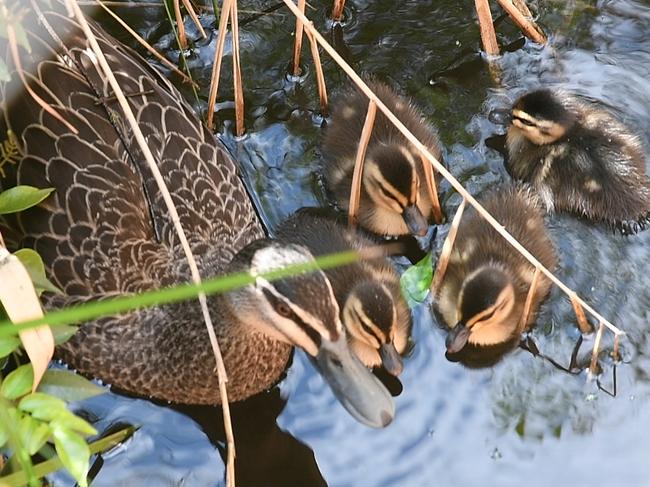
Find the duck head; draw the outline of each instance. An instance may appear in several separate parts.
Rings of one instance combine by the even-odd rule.
[[[419,207],[420,179],[416,168],[417,160],[407,146],[399,144],[388,145],[378,144],[370,149],[365,161],[362,182],[365,191],[375,206],[386,212],[401,216],[409,234],[420,236],[425,235],[428,229],[428,223],[426,218]]]
[[[342,319],[348,333],[350,345],[353,351],[366,366],[373,367],[381,365],[391,374],[395,376],[400,375],[403,369],[403,361],[396,343],[407,343],[408,337],[396,336],[400,334],[407,334],[408,327],[399,327],[397,321],[397,311],[392,297],[388,289],[382,284],[368,279],[357,284],[349,294],[343,308]]]
[[[526,94],[519,98],[513,106],[511,116],[511,125],[508,131],[517,131],[532,143],[536,145],[544,145],[554,143],[563,137],[576,121],[574,113],[568,108],[567,103],[561,91],[554,92],[548,89],[540,89]]]
[[[498,360],[498,356],[505,353],[502,349],[510,349],[513,341],[518,335],[518,317],[515,312],[515,292],[512,280],[508,273],[496,266],[489,265],[480,268],[468,276],[462,284],[459,296],[457,314],[459,318],[457,324],[449,331],[446,341],[448,359],[456,357],[459,361],[476,366],[490,365]],[[474,355],[480,354],[481,348],[486,354],[484,363]],[[491,352],[498,352],[491,357]],[[467,355],[465,361],[462,355]]]
[[[232,309],[240,321],[273,338],[303,349],[329,385],[337,398],[353,417],[366,425],[379,428],[388,425],[394,416],[395,409],[393,401],[388,391],[352,353],[348,345],[345,331],[339,317],[339,309],[330,284],[323,272],[317,269],[271,281],[266,274],[289,266],[315,262],[312,254],[304,247],[296,245],[283,245],[267,240],[259,240],[244,248],[233,261],[234,267],[250,272],[255,278],[254,283],[230,292],[228,298]]]

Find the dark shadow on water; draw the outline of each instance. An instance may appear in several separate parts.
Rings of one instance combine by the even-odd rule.
[[[286,405],[286,399],[281,397],[279,387],[254,396],[245,401],[231,404],[230,408],[236,445],[236,481],[238,487],[277,486],[327,486],[319,470],[313,452],[309,447],[278,427],[276,420]],[[225,464],[226,461],[225,436],[221,406],[172,405],[168,407],[188,416],[200,425],[212,444],[217,447]]]

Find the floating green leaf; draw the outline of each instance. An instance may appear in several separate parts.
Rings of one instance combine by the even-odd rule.
[[[101,387],[79,375],[71,371],[59,370],[47,370],[44,375],[37,389],[39,392],[43,392],[67,402],[77,401],[89,398],[107,392],[107,389]]]
[[[48,291],[56,293],[62,293],[59,289],[47,279],[43,262],[39,254],[35,251],[31,249],[21,249],[13,253],[21,262],[28,272],[33,283],[40,296],[40,291]]]
[[[59,427],[53,429],[53,434],[56,451],[64,466],[78,483],[80,487],[87,487],[87,479],[86,477],[89,466],[90,449],[84,439],[78,434],[66,428]]]
[[[16,399],[30,392],[33,381],[33,370],[31,364],[25,364],[13,371],[4,379],[0,388],[0,392],[6,399]]]
[[[15,336],[7,336],[5,337],[0,337],[0,358],[3,358],[7,356],[15,350],[22,344],[19,338]]]
[[[412,308],[424,302],[430,290],[433,277],[433,271],[432,254],[428,253],[425,257],[416,264],[408,268],[402,275],[400,281],[402,294],[407,301],[410,307]]]
[[[34,392],[22,398],[18,405],[18,409],[22,411],[31,413],[33,417],[41,420],[50,421],[58,417],[63,412],[68,412],[66,406],[65,402],[60,399],[41,392]]]
[[[54,190],[53,188],[43,189],[33,188],[35,187],[21,185],[6,190],[0,193],[0,214],[5,214],[19,212],[36,205],[49,196]]]

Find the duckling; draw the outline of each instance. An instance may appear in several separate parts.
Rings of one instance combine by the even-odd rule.
[[[521,333],[531,326],[537,309],[549,291],[551,282],[540,274],[528,321],[522,323],[522,315],[528,291],[534,275],[534,267],[504,239],[473,209],[468,209],[463,216],[445,275],[435,298],[435,310],[449,330],[446,342],[448,360],[460,362],[469,367],[484,367],[493,365],[518,345]],[[481,199],[481,204],[523,245],[547,268],[552,269],[556,266],[557,260],[553,244],[546,232],[540,202],[527,186],[508,185],[490,193]]]
[[[381,112],[377,111],[371,138],[368,145],[362,177],[358,218],[360,226],[379,235],[425,235],[428,228],[428,219],[432,211],[432,204],[425,181],[419,153]],[[357,149],[365,119],[368,103],[367,97],[355,88],[351,88],[341,96],[333,106],[330,124],[327,129],[322,147],[325,182],[340,208],[347,210],[349,206],[350,191]],[[367,84],[381,100],[430,151],[440,161],[441,151],[437,130],[425,120],[421,112],[410,99],[400,96],[386,84],[372,79]]]
[[[11,128],[21,143],[20,159],[6,169],[0,180],[0,190],[20,184],[54,188],[53,194],[43,203],[21,214],[0,216],[0,230],[9,248],[34,247],[42,256],[48,276],[64,293],[43,295],[44,307],[52,309],[190,282],[191,275],[162,196],[108,85],[104,81],[86,38],[59,2],[53,1],[53,9],[23,22],[32,28],[29,40],[50,52],[44,59],[33,59],[36,75],[28,76],[31,87],[76,130],[58,121],[27,93],[0,104],[0,134]],[[314,261],[307,248],[268,240],[238,172],[236,162],[221,143],[202,124],[178,91],[145,61],[89,20],[99,43],[155,155],[158,166],[174,202],[203,277],[249,271],[255,281],[231,292],[206,297],[228,376],[229,400],[240,401],[271,387],[281,378],[294,346],[302,348],[322,374],[341,403],[357,419],[373,427],[384,427],[394,416],[394,404],[389,393],[350,351],[331,285],[322,271],[305,273],[272,281],[264,278],[265,273],[290,265]],[[221,400],[213,355],[199,303],[191,300],[98,318],[82,324],[72,338],[57,348],[57,356],[82,373],[104,380],[118,389],[146,397],[186,404],[218,404]],[[13,71],[11,86],[3,86],[2,95],[24,91],[19,76]]]
[[[551,89],[540,89],[525,94],[516,101],[512,109],[511,123],[507,133],[508,169],[513,178],[530,183],[539,194],[549,211],[555,210],[569,212],[593,221],[601,221],[625,234],[635,233],[646,228],[650,219],[650,180],[646,174],[646,155],[638,136],[605,109],[566,91]]]
[[[373,259],[325,270],[341,310],[341,320],[347,332],[350,347],[363,364],[369,367],[383,366],[391,375],[397,376],[404,370],[401,355],[408,345],[411,327],[411,315],[400,289],[399,278],[392,265],[385,259]],[[338,220],[328,211],[314,208],[303,208],[284,221],[278,229],[278,240],[303,245],[316,256],[358,249],[376,245],[372,240],[349,228],[343,222]]]

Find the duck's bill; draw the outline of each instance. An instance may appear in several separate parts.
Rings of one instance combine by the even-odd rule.
[[[402,216],[409,231],[412,235],[421,236],[426,235],[428,228],[428,222],[416,205],[412,205],[404,208]]]
[[[323,340],[317,356],[311,359],[321,374],[329,384],[335,396],[350,414],[361,423],[374,428],[382,428],[391,423],[395,414],[395,406],[391,395],[383,385],[351,352],[346,342],[345,336],[341,335],[339,339],[335,342]]]
[[[451,354],[458,353],[466,344],[469,338],[470,333],[470,329],[463,323],[459,321],[449,332],[447,336],[446,341],[447,352]]]
[[[403,370],[403,363],[402,358],[392,342],[381,345],[379,350],[381,361],[382,359],[382,364],[386,371],[395,376],[399,376]]]

